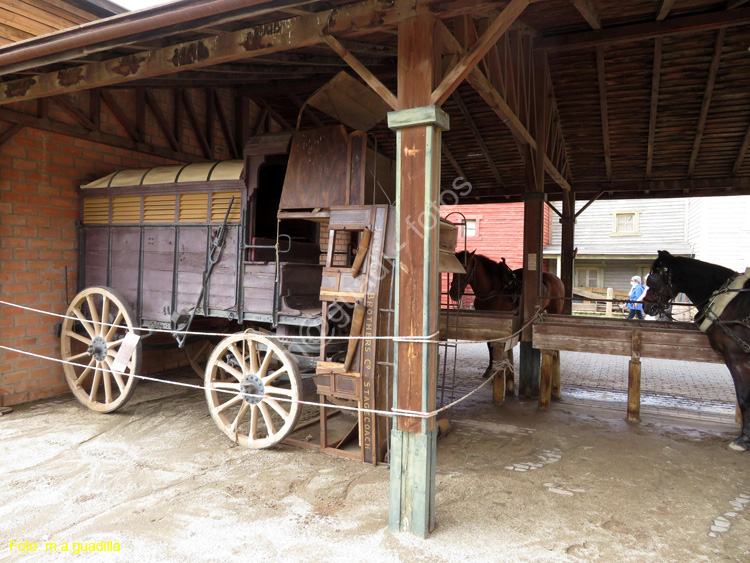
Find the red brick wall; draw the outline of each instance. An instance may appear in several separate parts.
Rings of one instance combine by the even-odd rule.
[[[0,148],[0,300],[63,314],[77,289],[77,244],[76,223],[79,217],[78,186],[82,183],[124,168],[154,166],[170,162],[164,159],[37,130],[27,127]],[[60,364],[11,352],[0,350],[0,399],[4,405],[17,404],[69,391]],[[58,358],[61,350],[55,328],[61,319],[0,305],[0,343],[4,346]],[[148,126],[148,142],[167,147],[167,143],[157,128]],[[226,158],[227,152],[223,135],[215,134],[216,158]],[[116,130],[114,116],[103,110],[103,129]],[[201,154],[194,137],[184,152]],[[200,95],[193,99],[198,115],[204,114]],[[55,111],[51,104],[52,118],[63,119]],[[170,100],[164,99],[162,109],[166,112]],[[185,120],[184,131],[192,133],[189,123]],[[0,124],[0,131],[7,130],[8,124]],[[155,91],[157,98],[167,94]],[[234,110],[226,103],[227,112]]]

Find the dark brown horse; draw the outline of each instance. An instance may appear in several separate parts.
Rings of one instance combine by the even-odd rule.
[[[523,277],[523,269],[511,270],[504,258],[498,263],[487,257],[473,252],[461,251],[455,255],[465,268],[466,274],[454,274],[449,293],[453,300],[458,300],[467,286],[471,287],[475,296],[473,309],[506,312],[514,311],[519,308]],[[542,311],[558,314],[563,312],[565,288],[561,280],[551,273],[543,271]],[[482,377],[489,377],[493,371],[493,346],[489,343],[489,365]],[[512,380],[508,384],[507,390],[512,392]]]
[[[693,259],[673,256],[668,251],[659,251],[647,280],[648,290],[642,301],[645,314],[656,315],[665,311],[678,293],[685,293],[699,311],[694,320],[707,335],[712,348],[721,355],[733,378],[737,400],[742,417],[742,432],[728,447],[740,451],[750,450],[750,279],[750,271],[743,276],[727,268]]]

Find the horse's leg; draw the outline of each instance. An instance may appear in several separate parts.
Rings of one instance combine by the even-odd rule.
[[[514,361],[513,350],[511,349],[505,353],[505,360],[507,361],[508,367],[504,370],[506,379],[505,381],[506,385],[506,389],[505,391],[506,397],[513,397],[515,392],[514,377]]]
[[[750,362],[741,354],[733,354],[733,364],[727,364],[734,381],[737,400],[742,418],[741,433],[737,438],[730,443],[729,447],[734,450],[741,451],[746,451],[750,450]]]
[[[489,355],[489,361],[488,366],[482,376],[482,378],[487,378],[491,376],[493,372],[493,344],[489,342],[487,343]]]

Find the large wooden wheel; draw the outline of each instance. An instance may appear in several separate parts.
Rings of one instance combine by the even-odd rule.
[[[127,333],[137,328],[133,311],[126,301],[118,292],[106,287],[90,287],[77,294],[67,309],[66,317],[74,317],[64,319],[61,332],[61,359],[74,364],[63,364],[66,380],[75,397],[86,407],[97,412],[108,413],[115,411],[129,400],[138,382],[137,378],[132,376],[140,371],[142,354],[141,343],[137,345],[123,374],[114,372],[112,365]]]
[[[254,333],[239,333],[227,337],[218,344],[209,358],[206,368],[205,382],[207,402],[212,417],[219,428],[234,442],[255,449],[267,448],[280,442],[294,430],[302,409],[297,401],[301,394],[301,380],[296,362],[288,352],[277,340]]]
[[[212,344],[209,339],[200,339],[186,344],[184,348],[184,352],[189,363],[195,374],[202,379],[205,377],[205,369],[207,361],[211,351]]]

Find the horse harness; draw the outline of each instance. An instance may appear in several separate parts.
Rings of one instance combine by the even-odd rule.
[[[750,279],[750,267],[742,274],[737,274],[729,278],[722,287],[713,293],[709,299],[706,308],[697,315],[694,320],[703,333],[707,333],[712,324],[716,324],[724,333],[737,343],[745,353],[750,353],[750,344],[745,341],[727,325],[732,324],[738,324],[750,329],[750,315],[743,319],[735,321],[724,321],[719,318],[733,299],[740,293],[748,292],[744,288],[745,283]]]

